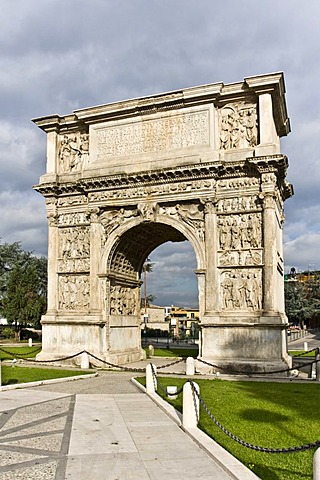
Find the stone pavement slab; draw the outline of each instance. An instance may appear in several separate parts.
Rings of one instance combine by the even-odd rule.
[[[1,428],[0,451],[0,480],[126,480],[201,479],[229,480],[231,477],[149,398],[135,389],[135,393],[92,393],[91,379],[87,379],[91,386],[91,393],[77,394],[58,391],[67,386],[73,390],[77,382],[56,385],[56,391],[47,391],[46,386],[29,389],[0,392],[0,424]],[[78,388],[83,391],[85,381],[79,380]]]

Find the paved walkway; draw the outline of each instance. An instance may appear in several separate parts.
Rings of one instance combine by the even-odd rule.
[[[146,395],[139,391],[130,381],[131,372],[120,373],[110,372],[100,374],[95,378],[24,389],[0,392],[0,426],[1,430],[0,449],[0,480],[7,480],[138,480],[178,479],[229,480],[233,477],[225,471]]]

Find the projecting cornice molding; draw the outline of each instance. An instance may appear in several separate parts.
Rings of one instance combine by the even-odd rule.
[[[259,177],[262,173],[275,172],[282,183],[285,176],[288,164],[287,156],[281,155],[274,155],[272,156],[254,157],[238,162],[221,163],[217,162],[194,165],[183,166],[158,170],[147,171],[131,174],[104,176],[99,176],[88,178],[81,178],[73,182],[69,182],[53,181],[36,185],[33,188],[44,196],[58,196],[62,194],[73,193],[84,193],[106,189],[111,189],[125,187],[145,186],[159,184],[173,183],[181,181],[194,180],[211,179],[216,180],[250,175]]]
[[[149,96],[117,102],[76,110],[71,114],[63,116],[53,115],[33,119],[34,123],[47,133],[54,131],[61,133],[79,128],[85,131],[89,125],[105,121],[124,119],[165,111],[176,110],[207,103],[212,103],[218,107],[232,100],[243,100],[267,93],[271,94],[274,107],[276,129],[281,137],[290,133],[290,125],[285,100],[285,88],[283,72],[247,77],[241,82],[226,84],[222,82],[193,87]]]

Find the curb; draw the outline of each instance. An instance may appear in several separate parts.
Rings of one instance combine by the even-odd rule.
[[[61,383],[70,381],[74,381],[80,379],[92,378],[98,376],[98,373],[93,373],[95,374],[90,374],[74,376],[59,378],[32,382],[17,384],[4,386],[0,386],[0,392],[5,391],[11,390],[20,389],[31,387],[44,385],[48,384]]]
[[[155,403],[202,449],[234,480],[261,480],[260,478],[244,465],[236,458],[217,443],[199,428],[187,428],[182,425],[182,414],[160,397],[157,393],[151,394],[146,394],[146,388],[138,382],[132,377],[131,382],[139,389],[147,395]]]

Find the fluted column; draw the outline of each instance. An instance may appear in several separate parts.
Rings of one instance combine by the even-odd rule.
[[[59,240],[58,236],[57,217],[53,212],[48,215],[48,278],[47,301],[47,314],[56,314],[59,307],[58,290],[58,275],[57,270],[58,248],[58,244]]]
[[[90,222],[90,312],[93,313],[100,311],[100,294],[98,273],[100,256],[101,250],[101,227],[98,215],[99,209],[95,209],[95,210],[91,212]]]
[[[205,203],[205,238],[206,260],[206,278],[205,292],[206,294],[205,311],[210,312],[217,311],[219,307],[219,297],[217,269],[217,261],[216,252],[217,248],[216,244],[217,238],[217,220],[216,215],[215,200],[210,200]]]
[[[264,295],[263,308],[265,312],[274,312],[277,310],[276,301],[276,292],[277,284],[276,277],[277,261],[276,254],[277,250],[276,245],[276,222],[275,201],[274,194],[270,193],[265,193],[263,199],[263,230],[264,252],[264,278],[263,287]]]

